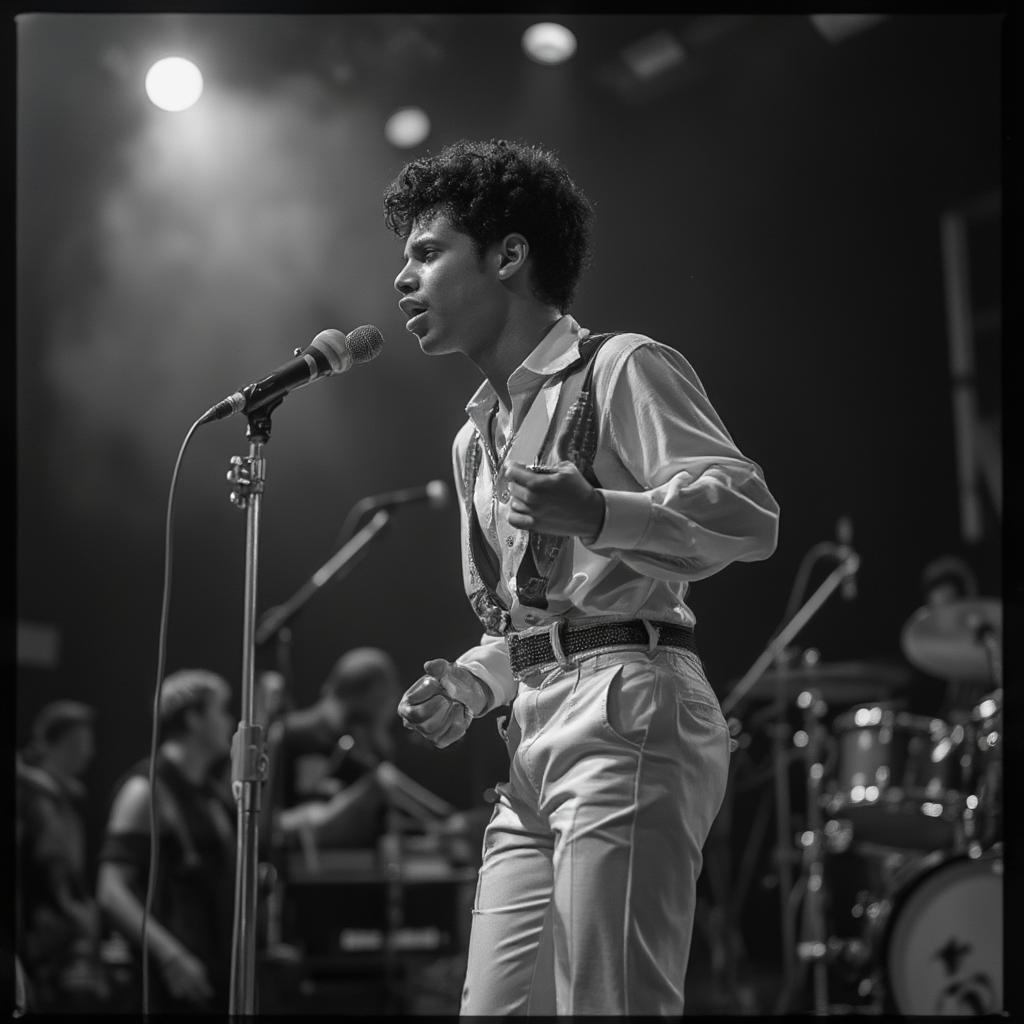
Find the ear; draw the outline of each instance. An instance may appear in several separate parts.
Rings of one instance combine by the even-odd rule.
[[[517,233],[513,233],[506,236],[497,247],[498,263],[498,275],[500,279],[507,280],[522,269],[526,262],[529,252],[529,243],[523,235]]]

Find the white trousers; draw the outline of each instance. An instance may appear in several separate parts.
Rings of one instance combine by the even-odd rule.
[[[484,837],[461,1008],[462,1015],[681,1015],[703,846],[725,795],[730,751],[729,729],[697,655],[669,647],[653,651],[621,649],[582,657],[574,667],[544,666],[522,679],[505,736],[510,755],[509,781],[496,787],[499,797]]]

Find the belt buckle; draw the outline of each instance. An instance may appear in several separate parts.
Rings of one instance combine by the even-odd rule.
[[[648,638],[649,644],[648,649],[648,653],[653,654],[660,643],[661,635],[661,626],[645,618],[641,620],[648,634]]]
[[[577,662],[565,653],[562,640],[566,622],[565,618],[557,618],[551,625],[548,630],[550,642],[555,659],[561,668],[566,669],[574,668]]]

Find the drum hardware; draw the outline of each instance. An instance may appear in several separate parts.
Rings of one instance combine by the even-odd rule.
[[[796,970],[813,972],[814,1012],[877,1012],[889,981],[884,973],[862,974],[879,955],[877,941],[887,922],[906,912],[910,895],[893,880],[917,871],[924,850],[955,863],[979,864],[991,854],[985,845],[1001,832],[994,797],[999,785],[999,732],[996,706],[976,704],[967,721],[915,715],[892,699],[913,678],[902,668],[859,662],[823,666],[814,651],[793,660],[789,645],[841,583],[856,573],[860,559],[849,550],[823,544],[813,547],[802,563],[783,625],[747,672],[724,697],[721,710],[727,715],[746,697],[770,705],[765,735],[770,738],[776,832],[773,867],[779,892],[783,954],[781,991],[775,1012],[787,1011]],[[914,667],[967,686],[984,681],[1001,688],[1001,610],[997,601],[982,599],[935,605],[912,615],[902,633],[903,650]],[[870,886],[859,891],[847,926],[865,933],[836,937],[828,927],[829,894],[825,869],[831,859],[847,855],[867,861],[875,875]],[[793,849],[788,770],[796,750],[802,750],[807,766],[808,819]],[[830,1006],[829,965],[841,965],[852,975],[860,996],[874,1002],[862,1008]],[[839,564],[799,609],[790,614],[809,577],[809,561],[830,552]],[[785,717],[795,700],[804,712],[804,728],[793,731]],[[834,723],[835,736],[821,722],[828,707],[850,709]],[[984,997],[973,991],[942,997],[983,1006]],[[933,868],[952,886],[956,867]],[[890,945],[901,943],[904,930],[896,926]],[[801,865],[795,881],[791,869],[798,857]],[[828,771],[833,759],[839,768],[834,778]],[[917,903],[926,898],[914,882]],[[802,909],[798,942],[796,909]]]
[[[906,671],[859,662],[836,665],[821,664],[815,650],[806,651],[795,667],[780,665],[765,675],[783,695],[772,704],[753,713],[745,729],[755,721],[765,721],[760,732],[773,742],[772,771],[756,781],[766,781],[769,773],[776,781],[776,804],[783,826],[793,822],[788,799],[788,765],[800,757],[808,766],[806,774],[810,810],[806,826],[775,845],[772,876],[761,880],[765,887],[779,887],[781,900],[785,900],[783,935],[791,937],[796,971],[813,975],[815,1013],[831,1012],[828,973],[830,965],[842,964],[850,971],[866,963],[866,945],[858,938],[837,938],[829,933],[826,917],[828,894],[822,868],[829,854],[848,849],[855,833],[850,821],[841,817],[825,817],[825,782],[833,775],[838,749],[824,722],[833,701],[842,708],[852,694],[888,695],[910,679]],[[800,979],[792,976],[784,980],[775,1012],[785,1012]],[[790,695],[804,715],[798,729],[787,721]],[[793,866],[800,866],[795,884],[789,883]],[[750,867],[749,847],[745,867]],[[802,910],[799,930],[795,925]]]
[[[844,581],[853,578],[859,569],[860,556],[847,545],[840,547],[829,542],[823,542],[813,546],[804,557],[797,579],[803,579],[805,569],[824,554],[834,558],[838,562],[827,577],[801,606],[790,615],[790,611],[804,586],[795,587],[783,624],[770,639],[766,647],[744,675],[724,698],[720,709],[727,717],[773,665],[779,670],[785,670],[786,652],[791,643],[822,606]],[[788,789],[781,778],[785,765],[785,749],[778,735],[772,748],[776,769],[776,796],[777,837],[780,848],[786,843],[786,834],[790,816]],[[780,721],[786,702],[786,685],[783,681],[784,671],[778,671],[770,685]],[[784,867],[780,890],[784,922],[787,901],[792,884],[788,869]],[[792,935],[786,934],[783,939],[784,949],[792,948]],[[787,977],[790,968],[787,960]]]
[[[824,839],[827,852],[832,853],[843,853],[849,849],[853,841],[853,824],[847,819],[829,819],[824,826]]]
[[[821,793],[824,776],[827,734],[822,721],[829,707],[817,691],[807,690],[798,695],[797,704],[803,711],[803,733],[806,738],[805,752],[807,767],[807,827],[799,839],[804,850],[803,869],[805,892],[801,935],[797,945],[797,956],[802,961],[809,962],[813,981],[814,1013],[828,1014],[829,1002],[827,958],[829,949],[825,908],[824,875],[824,860],[826,849]]]
[[[837,716],[833,724],[838,751],[838,766],[825,798],[826,813],[851,823],[854,842],[907,849],[928,850],[955,847],[961,841],[966,803],[965,753],[971,744],[963,724],[952,725],[940,719],[896,710],[885,703],[855,707]]]
[[[765,688],[751,693],[751,700],[773,700],[781,689],[787,701],[793,701],[803,692],[814,689],[834,705],[841,706],[888,698],[893,692],[908,686],[912,676],[906,669],[883,662],[859,661],[828,663],[821,662],[817,650],[810,648],[804,651],[797,663],[779,666],[764,673]]]
[[[813,650],[794,660],[784,644],[810,616],[802,609],[722,702],[726,714],[760,679],[766,683],[752,698],[771,705],[755,715],[769,718],[762,732],[771,739],[776,815],[780,830],[774,856],[774,881],[781,891],[783,952],[796,951],[792,961],[784,958],[782,992],[774,1012],[786,1012],[797,982],[812,975],[814,1013],[844,1012],[878,1014],[894,1006],[905,1012],[926,970],[908,967],[906,946],[931,942],[930,915],[961,898],[962,890],[979,890],[978,905],[947,916],[980,934],[986,930],[976,914],[993,923],[989,877],[1001,871],[1001,854],[993,854],[993,840],[1002,837],[998,806],[1001,698],[1000,615],[995,602],[977,601],[920,610],[903,630],[904,649],[915,666],[964,683],[997,682],[997,690],[965,712],[956,710],[944,717],[915,714],[891,698],[911,679],[906,672],[858,662],[822,666]],[[912,1012],[948,1013],[1001,1004],[1001,959],[987,974],[983,964],[964,974],[951,970]],[[837,935],[832,926],[828,862],[847,855],[872,875],[849,902],[836,907],[850,934]],[[805,828],[785,838],[782,827],[793,822],[783,777],[795,754],[805,759],[808,804]],[[842,980],[864,1005],[831,1005]],[[791,728],[785,714],[794,701],[804,714],[802,728]],[[954,940],[944,952],[950,964],[969,956]],[[848,709],[834,719],[831,733],[822,723],[829,706]],[[798,860],[801,868],[791,884],[790,867]]]
[[[1000,601],[990,598],[975,598],[930,605],[920,608],[905,622],[901,637],[903,651],[910,662],[926,673],[941,678],[1001,686],[1002,669],[1000,652],[1002,625],[1002,610]]]
[[[971,719],[974,741],[971,748],[975,760],[972,766],[973,793],[967,799],[976,802],[972,807],[977,819],[977,837],[984,847],[989,847],[1002,839],[1002,689],[985,696],[971,711]]]

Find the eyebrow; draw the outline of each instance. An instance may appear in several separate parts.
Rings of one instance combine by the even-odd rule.
[[[429,234],[425,234],[416,238],[416,240],[406,246],[406,250],[403,254],[403,259],[407,258],[407,255],[421,255],[428,247],[441,245],[441,241],[437,236]]]

